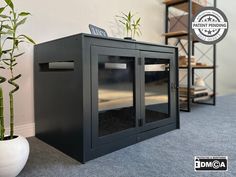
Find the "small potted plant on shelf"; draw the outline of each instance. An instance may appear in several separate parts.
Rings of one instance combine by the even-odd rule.
[[[23,137],[14,133],[14,93],[19,90],[19,86],[15,81],[20,78],[21,74],[15,75],[15,67],[17,64],[17,58],[21,56],[25,53],[19,53],[19,49],[20,45],[26,42],[33,43],[34,45],[34,41],[29,37],[24,34],[18,34],[18,28],[23,25],[24,25],[30,13],[26,12],[21,12],[19,13],[15,11],[14,4],[11,0],[4,0],[5,6],[0,8],[0,66],[0,116],[0,177],[4,176],[13,177],[18,175],[25,165],[27,161],[29,153],[29,144],[27,140]],[[9,91],[10,123],[10,135],[5,132],[4,116],[3,91],[1,87],[6,80],[13,88],[13,89]],[[2,70],[5,69],[9,71],[9,78],[2,77]]]
[[[118,20],[124,28],[126,32],[126,37],[124,39],[134,40],[136,35],[139,36],[142,34],[140,28],[140,24],[141,18],[139,17],[136,21],[135,16],[130,10],[128,14],[126,14],[122,12],[122,15],[121,16],[117,15]]]

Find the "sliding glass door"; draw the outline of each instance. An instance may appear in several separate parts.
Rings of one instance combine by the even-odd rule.
[[[171,57],[173,57],[172,55],[168,54],[149,52],[141,52],[142,66],[141,83],[141,123],[144,128],[142,129],[153,127],[161,126],[169,122],[173,122],[173,119],[171,117],[172,112],[170,103],[173,96],[171,88],[171,84],[174,80],[174,76],[170,70],[171,70],[172,63],[173,61]]]
[[[125,130],[135,127],[135,105],[134,101],[135,75],[135,57],[110,56],[108,55],[99,55],[98,58],[98,111],[99,127],[98,132],[100,137],[108,135]]]
[[[92,50],[93,50],[92,63],[92,95],[93,103],[92,107],[93,137],[93,145],[95,146],[100,144],[105,143],[111,142],[114,138],[118,139],[131,134],[135,133],[137,120],[136,119],[139,109],[139,86],[139,82],[137,76],[137,64],[138,52],[135,50],[130,50],[113,48],[93,47]]]

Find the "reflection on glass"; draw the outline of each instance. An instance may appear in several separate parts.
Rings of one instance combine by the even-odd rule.
[[[134,96],[134,75],[135,71],[134,58],[128,57],[124,57],[110,56],[100,55],[98,59],[98,97],[99,119],[99,136],[103,136],[131,128],[135,126],[135,119]]]
[[[168,105],[169,94],[168,90],[169,86],[169,71],[168,69],[169,61],[170,60],[145,58],[145,119],[146,123],[148,123],[161,120],[169,117],[169,103]]]

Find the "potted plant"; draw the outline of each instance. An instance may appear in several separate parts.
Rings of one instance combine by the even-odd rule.
[[[130,10],[128,14],[126,14],[122,12],[122,15],[121,16],[117,15],[116,17],[117,17],[119,22],[121,23],[124,28],[126,32],[126,37],[124,39],[134,40],[136,35],[140,36],[142,34],[140,28],[140,23],[141,19],[140,16],[137,20],[134,18],[135,16]]]
[[[19,86],[15,81],[20,78],[21,74],[15,75],[15,67],[17,64],[17,58],[21,56],[25,53],[19,53],[19,49],[20,45],[26,42],[35,43],[32,39],[24,34],[18,34],[18,28],[23,25],[26,21],[30,13],[26,12],[21,12],[19,13],[15,11],[14,5],[11,0],[4,0],[6,4],[5,6],[0,8],[0,25],[1,23],[0,32],[0,68],[1,70],[5,69],[9,71],[9,78],[7,79],[0,75],[0,81],[1,85],[5,80],[11,85],[13,89],[9,91],[10,123],[10,133],[8,136],[5,131],[4,119],[3,92],[1,87],[0,90],[0,151],[0,177],[4,176],[13,177],[18,175],[25,165],[27,161],[29,153],[29,144],[27,140],[23,137],[14,133],[14,93],[19,90]]]

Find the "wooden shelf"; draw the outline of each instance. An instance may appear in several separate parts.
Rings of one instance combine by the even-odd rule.
[[[214,69],[214,66],[191,66],[192,69]],[[186,69],[189,67],[187,66],[179,66],[180,69]]]
[[[176,38],[188,40],[188,32],[186,31],[177,31],[175,32],[171,32],[165,33],[162,35],[168,38]],[[194,42],[200,42],[198,40],[194,38],[193,41]]]
[[[191,100],[192,99],[199,98],[207,97],[208,96],[209,98],[209,95],[203,96],[197,97],[199,96],[190,95]],[[178,96],[182,99],[186,99],[185,98],[187,99],[187,94],[186,96],[184,95],[183,95]]]
[[[170,38],[173,37],[179,37],[188,35],[188,32],[186,31],[175,31],[177,32],[172,32],[164,33],[163,35]]]
[[[197,102],[200,101],[206,101],[212,99],[212,96],[210,95],[206,95],[208,96],[196,97],[192,96],[189,98]],[[180,98],[180,103],[185,103],[187,101],[187,97],[181,96],[180,96],[179,100]]]
[[[189,1],[187,0],[164,0],[163,3],[168,6],[172,6],[180,10],[187,12],[189,12],[188,5]],[[192,13],[195,14],[204,7],[205,6],[203,6],[200,4],[196,2],[191,0],[192,4]]]

